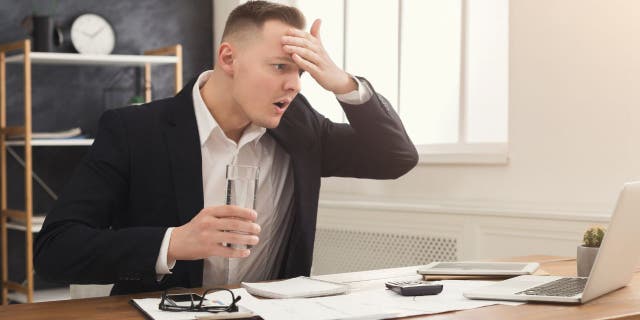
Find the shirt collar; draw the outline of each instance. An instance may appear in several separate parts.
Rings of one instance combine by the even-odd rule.
[[[192,92],[195,114],[199,135],[201,148],[215,129],[220,128],[219,132],[224,136],[224,134],[204,102],[200,92],[200,89],[213,74],[213,70],[208,70],[199,75]],[[257,144],[262,136],[266,133],[266,129],[252,124],[250,124],[244,131],[241,138],[238,143],[238,148],[250,142]]]

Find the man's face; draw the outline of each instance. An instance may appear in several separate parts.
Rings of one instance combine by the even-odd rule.
[[[276,20],[270,20],[265,23],[262,29],[261,36],[257,35],[238,48],[234,55],[234,70],[232,82],[232,94],[236,105],[254,125],[267,128],[273,128],[277,127],[284,113],[300,90],[300,69],[293,61],[289,55],[283,51],[281,38],[291,26]]]

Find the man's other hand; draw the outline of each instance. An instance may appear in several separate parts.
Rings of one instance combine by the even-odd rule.
[[[234,206],[224,205],[222,206],[208,207],[203,209],[189,222],[179,227],[174,228],[172,232],[168,250],[167,261],[184,260],[197,260],[212,256],[218,256],[232,258],[241,258],[249,256],[251,250],[230,248],[223,245],[225,243],[256,245],[259,241],[258,235],[261,229],[259,225],[255,223],[258,214],[254,210]]]
[[[288,53],[296,64],[302,69],[309,73],[323,88],[336,94],[342,94],[357,90],[357,84],[350,75],[336,65],[331,59],[322,44],[319,33],[321,20],[316,19],[313,24],[309,33],[293,28],[289,29],[285,36],[282,37],[283,50]]]

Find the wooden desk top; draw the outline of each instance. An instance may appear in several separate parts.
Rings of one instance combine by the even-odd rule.
[[[435,319],[439,320],[448,319],[561,319],[566,320],[577,319],[640,319],[640,274],[637,269],[630,285],[596,299],[584,305],[574,306],[530,303],[517,306],[498,305],[468,310],[444,313],[428,316],[421,316],[411,317],[406,319]],[[0,319],[112,319],[133,319],[140,320],[145,319],[141,312],[129,304],[130,298],[159,297],[159,293],[146,293],[144,294],[60,301],[25,304],[19,304],[0,307]],[[575,259],[549,256],[528,256],[509,259],[500,259],[506,261],[536,261],[541,263],[541,268],[551,274],[571,276],[576,274]]]

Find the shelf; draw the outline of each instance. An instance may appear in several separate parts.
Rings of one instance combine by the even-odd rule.
[[[22,223],[17,222],[13,221],[8,221],[7,224],[7,228],[9,229],[21,231],[26,231],[26,226]],[[38,233],[42,228],[43,223],[32,223],[32,232],[34,233]]]
[[[34,290],[34,297],[33,302],[43,302],[54,301],[67,300],[71,299],[70,294],[69,287],[65,286],[67,287],[46,289]],[[21,303],[27,303],[25,296],[21,294],[10,292],[8,295],[9,300],[14,301]]]
[[[94,139],[31,139],[31,146],[89,146],[93,144]],[[9,140],[5,142],[7,146],[24,146],[25,143],[24,140]]]
[[[5,62],[21,67],[24,80],[24,125],[19,127],[8,127],[1,130],[0,139],[4,139],[5,146],[25,146],[25,139],[7,140],[8,137],[16,138],[20,135],[29,135],[29,146],[91,146],[95,140],[73,134],[63,134],[59,132],[44,136],[36,135],[28,124],[32,122],[32,65],[66,65],[89,66],[140,67],[144,68],[144,97],[147,102],[151,102],[151,76],[152,66],[163,65],[173,66],[175,71],[175,92],[182,90],[182,45],[174,45],[145,51],[143,55],[106,55],[67,53],[31,52],[31,40],[26,39],[9,43],[0,43],[0,79],[0,94],[6,95]],[[57,195],[33,172],[32,148],[24,148],[24,160],[12,147],[5,150],[24,167],[24,188],[25,206],[24,219],[19,215],[0,227],[0,240],[5,246],[0,251],[7,248],[7,229],[26,231],[25,218],[31,216],[31,233],[25,233],[25,274],[24,287],[8,280],[8,255],[2,251],[0,269],[6,270],[0,278],[0,289],[4,292],[10,291],[12,293],[3,295],[0,301],[5,306],[9,295],[14,300],[28,302],[39,301],[38,292],[33,291],[34,278],[33,263],[33,236],[42,230],[43,218],[33,215],[33,179],[39,184],[55,199]],[[7,158],[3,154],[0,158],[0,177],[6,177]],[[0,119],[6,119],[7,103],[0,103]],[[7,187],[3,180],[1,194],[3,199],[7,197]],[[22,52],[22,54],[15,53],[9,56],[5,54],[14,51]]]
[[[36,52],[30,52],[31,64],[46,64],[69,65],[100,65],[123,66],[143,66],[148,63],[152,65],[171,64],[177,64],[180,58],[176,56],[129,55],[106,55],[88,54],[66,53]],[[24,54],[17,54],[6,57],[6,63],[24,63]]]

